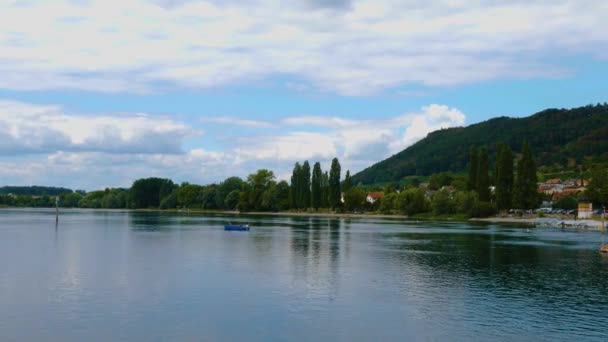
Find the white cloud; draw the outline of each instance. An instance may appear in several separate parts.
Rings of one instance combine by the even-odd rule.
[[[569,70],[545,61],[562,53],[606,56],[608,3],[599,0],[511,1],[474,2],[445,0],[429,2],[384,0],[332,1],[303,0],[291,3],[276,0],[224,1],[171,0],[75,1],[67,0],[19,2],[0,0],[0,87],[19,90],[68,88],[113,92],[146,92],[158,90],[156,82],[171,83],[188,87],[216,87],[233,83],[254,82],[277,75],[291,75],[300,87],[307,88],[307,82],[318,90],[336,92],[345,95],[364,95],[403,85],[442,86],[508,78],[553,77],[566,75]]]
[[[201,118],[200,121],[204,123],[212,123],[230,125],[243,126],[253,128],[274,128],[278,126],[269,122],[258,120],[244,119],[225,116],[218,116],[220,117],[215,117]]]
[[[360,124],[358,121],[344,118],[336,117],[310,116],[298,116],[296,117],[291,117],[283,119],[282,122],[283,124],[295,126],[309,126],[334,127],[342,127],[340,128],[356,126]]]
[[[61,107],[52,105],[36,105],[13,101],[0,100],[0,155],[13,155],[27,153],[45,153],[57,151],[104,152],[125,153],[182,153],[182,141],[187,137],[198,133],[186,125],[170,119],[141,114],[85,115],[65,114]]]
[[[256,137],[241,139],[235,151],[239,157],[239,161],[248,160],[268,160],[291,161],[317,158],[326,159],[335,156],[337,152],[334,139],[326,134],[310,132],[293,132],[285,135]]]
[[[358,171],[412,144],[433,130],[464,125],[465,115],[456,108],[433,104],[416,111],[382,119],[360,120],[331,116],[292,116],[269,126],[254,121],[242,123],[244,127],[234,139],[222,139],[225,132],[214,132],[201,138],[195,135],[199,132],[188,125],[168,118],[141,114],[114,114],[95,115],[66,113],[64,108],[53,105],[38,105],[0,99],[0,178],[4,184],[38,184],[57,185],[89,189],[110,186],[128,186],[137,178],[154,176],[199,183],[217,182],[233,175],[244,176],[261,168],[271,169],[281,178],[286,178],[296,161],[320,161],[327,169],[333,156],[339,158],[345,170]],[[225,117],[216,122],[234,124],[237,119]],[[207,147],[219,144],[214,150]]]

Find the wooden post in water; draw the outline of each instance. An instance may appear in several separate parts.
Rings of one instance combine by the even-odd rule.
[[[56,208],[56,224],[58,223],[59,217],[59,196],[56,196],[56,202],[55,200]]]

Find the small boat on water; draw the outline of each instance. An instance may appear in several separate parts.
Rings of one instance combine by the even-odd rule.
[[[227,231],[249,231],[250,229],[250,228],[249,224],[241,225],[228,224],[224,226],[224,230]]]

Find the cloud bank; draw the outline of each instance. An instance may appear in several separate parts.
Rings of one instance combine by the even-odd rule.
[[[203,183],[218,182],[232,175],[243,177],[259,168],[270,168],[281,178],[287,179],[294,162],[303,160],[320,161],[327,168],[333,156],[339,158],[345,170],[357,171],[410,145],[436,129],[465,125],[465,115],[457,109],[441,105],[429,105],[416,112],[376,120],[357,120],[338,117],[308,116],[285,117],[272,124],[266,122],[228,117],[201,117],[198,121],[204,125],[205,135],[200,127],[168,118],[145,114],[115,113],[100,115],[66,113],[66,109],[56,105],[40,105],[14,101],[0,100],[0,178],[7,184],[49,184],[91,189],[110,186],[128,186],[137,178],[153,176],[166,177],[179,181]],[[244,129],[237,138],[223,139],[225,134],[233,125],[241,125]]]
[[[403,86],[450,86],[498,79],[560,77],[572,71],[550,61],[557,51],[567,51],[571,55],[606,56],[608,3],[600,0],[510,1],[490,1],[478,2],[443,0],[430,2],[383,0],[300,0],[296,1],[260,0],[203,1],[195,0],[124,0],[117,2],[102,0],[75,1],[71,0],[27,1],[0,0],[0,88],[19,90],[48,89],[73,89],[103,92],[155,92],[170,86],[204,89],[271,80],[276,76],[287,76],[292,80],[284,85],[350,96],[368,95]]]

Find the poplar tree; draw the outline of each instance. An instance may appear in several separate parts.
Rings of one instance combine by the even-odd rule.
[[[538,196],[537,191],[537,184],[536,165],[529,146],[525,141],[522,150],[522,157],[517,166],[517,173],[515,179],[514,191],[515,197],[515,203],[517,208],[526,210],[535,208],[537,205]]]
[[[499,144],[497,147],[497,153],[495,169],[496,197],[496,205],[498,210],[506,210],[510,209],[513,203],[513,196],[514,176],[513,163],[514,157],[510,147],[504,144]]]
[[[338,208],[341,204],[341,194],[340,181],[341,167],[337,158],[334,158],[332,161],[330,170],[329,179],[329,194],[328,198],[329,202],[329,206],[332,208]]]
[[[323,175],[320,163],[316,162],[313,167],[312,177],[311,184],[311,207],[317,210],[320,208],[322,201],[321,202],[322,191],[321,184]]]
[[[467,187],[468,191],[477,190],[477,180],[479,161],[477,148],[473,145],[470,149],[470,158],[468,172]]]
[[[302,167],[301,173],[300,184],[300,188],[301,194],[299,206],[304,209],[309,208],[311,204],[311,169],[308,161],[305,161]]]
[[[293,171],[291,179],[290,194],[290,201],[292,209],[296,209],[300,208],[299,206],[300,190],[299,192],[300,187],[300,183],[301,173],[302,168],[299,162],[296,162]]]
[[[329,176],[328,171],[324,171],[322,175],[321,180],[321,208],[328,208],[329,206]]]
[[[591,172],[591,177],[588,188],[587,192],[591,201],[595,204],[604,205],[608,203],[608,174],[604,168],[599,166],[595,166]]]
[[[484,202],[488,202],[490,199],[490,188],[489,190],[490,183],[488,171],[489,171],[489,166],[488,153],[487,149],[484,145],[480,150],[479,156],[479,160],[477,178],[477,190],[479,197],[480,201]]]
[[[343,192],[347,192],[351,187],[352,189],[352,180],[349,169],[347,171],[342,186],[342,190]]]

